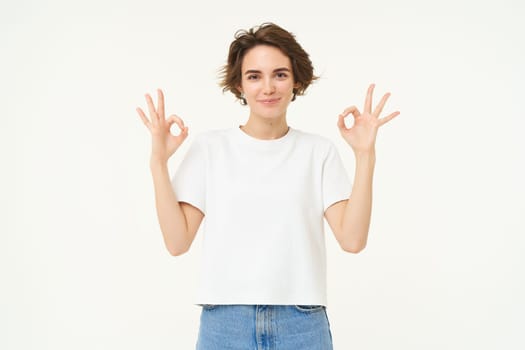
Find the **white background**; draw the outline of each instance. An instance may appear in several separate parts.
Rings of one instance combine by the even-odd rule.
[[[525,76],[524,4],[519,1],[348,1],[336,6],[325,0],[312,6],[299,2],[217,2],[213,4],[171,1],[2,1],[0,12],[1,186],[0,349],[194,349],[200,309],[192,304],[199,264],[200,244],[199,235],[189,253],[172,258],[165,249],[156,219],[149,163],[150,137],[134,109],[145,104],[144,93],[163,87],[167,100],[167,112],[180,114],[190,128],[190,138],[170,161],[171,174],[195,135],[204,130],[230,127],[246,121],[247,110],[218,88],[217,70],[224,64],[235,31],[271,20],[296,34],[322,78],[290,107],[287,120],[291,126],[330,137],[336,142],[351,178],[354,170],[353,152],[337,132],[337,116],[346,106],[363,104],[367,84],[376,82],[376,102],[387,90],[393,94],[384,112],[400,110],[402,115],[379,129],[373,215],[368,247],[357,256],[342,252],[327,229],[329,265],[329,315],[336,349],[525,349],[523,330],[525,323],[524,218],[524,124],[523,100]]]

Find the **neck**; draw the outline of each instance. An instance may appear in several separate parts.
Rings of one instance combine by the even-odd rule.
[[[245,133],[255,138],[266,140],[277,139],[282,137],[287,134],[289,128],[285,118],[280,118],[282,119],[268,121],[255,119],[257,118],[250,117],[246,124],[240,127]]]

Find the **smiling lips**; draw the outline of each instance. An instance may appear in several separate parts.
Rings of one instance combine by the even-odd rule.
[[[281,98],[274,98],[270,99],[266,99],[258,100],[257,102],[261,103],[265,105],[272,105],[277,103],[280,99]]]

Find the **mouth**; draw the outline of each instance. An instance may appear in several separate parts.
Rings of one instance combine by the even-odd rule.
[[[274,98],[270,99],[265,99],[257,100],[257,102],[258,102],[265,105],[272,105],[278,103],[280,100],[280,98]]]

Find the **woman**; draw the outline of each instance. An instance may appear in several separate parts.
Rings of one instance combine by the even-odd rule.
[[[146,94],[150,117],[137,107],[139,115],[152,134],[152,152],[150,164],[154,182],[157,213],[166,246],[171,254],[180,255],[188,250],[204,217],[202,254],[203,258],[201,278],[196,301],[202,308],[197,349],[332,349],[332,341],[326,310],[326,264],[323,216],[327,221],[342,249],[356,254],[366,246],[371,213],[373,171],[375,163],[375,141],[378,128],[399,114],[395,112],[383,118],[378,118],[390,94],[385,95],[372,111],[373,84],[368,88],[363,114],[354,106],[345,109],[338,119],[338,126],[342,136],[353,150],[356,158],[355,179],[352,187],[333,143],[326,138],[289,127],[286,120],[287,108],[316,78],[308,55],[289,32],[272,23],[267,23],[246,31],[238,31],[232,43],[222,77],[223,90],[232,92],[249,110],[249,118],[245,125],[224,130],[213,130],[197,136],[172,179],[168,174],[167,161],[187,137],[189,128],[175,115],[165,118],[163,93],[158,89],[158,103],[156,108],[151,97]],[[345,127],[344,118],[351,114],[355,118],[352,128]],[[170,128],[175,122],[182,132],[176,137],[170,133]]]

